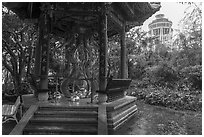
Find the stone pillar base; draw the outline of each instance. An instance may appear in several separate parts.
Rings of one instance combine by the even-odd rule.
[[[38,93],[38,100],[41,101],[47,101],[49,96],[48,93],[49,92],[40,92],[42,93]]]
[[[106,103],[107,99],[107,95],[105,94],[98,93],[98,103],[101,104]]]

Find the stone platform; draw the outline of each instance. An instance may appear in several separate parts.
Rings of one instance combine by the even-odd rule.
[[[135,97],[127,96],[125,97],[120,99],[113,102],[108,103],[106,104],[107,118],[108,130],[108,134],[112,134],[119,129],[120,129],[120,127],[124,126],[126,122],[132,118],[137,111],[136,100],[136,98]]]
[[[104,124],[101,125],[106,125],[107,130],[107,134],[114,134],[114,132],[120,129],[120,127],[124,126],[126,122],[132,118],[137,111],[136,101],[136,97],[126,96],[125,97],[112,102],[106,103],[102,105],[105,106],[105,109],[99,113],[98,114],[98,122],[103,121],[104,121]],[[29,109],[31,105],[37,105],[40,107],[48,107],[52,108],[63,107],[69,108],[70,107],[76,107],[85,108],[90,106],[91,107],[96,107],[99,109],[101,105],[100,105],[95,102],[96,103],[91,103],[90,104],[91,100],[90,98],[80,99],[80,101],[78,102],[73,102],[69,99],[65,97],[62,97],[57,103],[52,100],[43,102],[39,102],[36,97],[35,97],[32,95],[25,95],[27,96],[23,96],[23,104],[24,110],[28,110]],[[103,127],[98,127],[98,130],[101,130],[99,129]],[[50,111],[52,111],[51,108]],[[103,116],[106,115],[106,117]],[[101,119],[102,117],[102,121]]]

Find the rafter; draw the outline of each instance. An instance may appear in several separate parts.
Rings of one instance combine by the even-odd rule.
[[[108,18],[116,27],[117,28],[119,29],[119,33],[121,31],[123,26],[123,22],[118,18],[110,11],[106,12],[108,13]]]
[[[127,3],[123,3],[122,6],[125,10],[128,15],[130,16],[134,16],[135,14],[133,8]]]

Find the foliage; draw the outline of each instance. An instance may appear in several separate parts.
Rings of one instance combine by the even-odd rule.
[[[183,110],[202,111],[202,40],[202,26],[202,19],[200,6],[195,4],[196,3],[192,3],[187,10],[185,16],[181,22],[181,24],[183,27],[178,34],[177,34],[172,46],[177,48],[171,51],[169,51],[165,44],[158,43],[156,46],[156,50],[152,51],[150,47],[153,47],[154,43],[150,40],[145,39],[146,42],[150,50],[145,49],[141,50],[135,54],[134,59],[131,60],[131,68],[130,77],[135,79],[130,87],[131,89],[127,91],[129,96],[130,95],[136,96],[138,100],[143,100],[147,103],[152,105],[156,105],[173,108],[174,109]],[[137,43],[137,47],[143,47],[144,43]],[[136,72],[141,73],[138,75]]]
[[[168,64],[168,62],[163,62],[158,65],[155,65],[151,67],[149,67],[145,69],[146,71],[146,77],[144,78],[149,79],[149,81],[148,85],[153,85],[157,86],[162,87],[174,88],[175,84],[178,80],[179,79],[178,76],[177,72],[173,67]]]
[[[198,3],[192,2],[187,8],[185,11],[185,15],[183,19],[180,22],[180,24],[182,27],[183,32],[188,36],[192,38],[193,38],[192,36],[191,34],[195,34],[193,36],[195,36],[197,33],[197,36],[201,36],[202,28],[202,3],[200,2]],[[202,40],[201,39],[202,37],[195,37],[194,38]]]
[[[183,26],[179,33],[175,36],[176,38],[172,46],[176,48],[170,52],[165,44],[158,43],[155,46],[149,38],[149,41],[146,37],[140,38],[140,40],[145,39],[146,44],[143,42],[136,43],[138,47],[143,47],[144,45],[148,45],[148,48],[144,48],[135,54],[134,59],[130,59],[131,68],[129,73],[130,78],[137,80],[135,88],[143,88],[146,90],[151,91],[148,87],[157,88],[161,88],[161,91],[153,89],[152,90],[152,97],[153,95],[156,101],[158,97],[156,96],[164,96],[163,93],[167,94],[168,92],[172,97],[174,93],[178,94],[182,93],[181,96],[188,96],[184,94],[191,93],[201,93],[202,85],[202,38],[202,19],[201,12],[202,14],[201,6],[195,3],[191,3],[186,11],[186,15],[184,17],[181,21],[181,26]],[[140,89],[142,91],[138,91],[142,98],[145,98],[150,101],[154,99],[147,99],[149,96],[145,91]],[[150,49],[153,47],[156,46],[155,52]],[[172,93],[167,91],[167,93],[165,89],[172,90]],[[194,103],[198,102],[196,97],[192,97],[196,100]],[[177,98],[172,98],[173,103]],[[134,38],[134,31],[131,36]],[[163,88],[165,92],[161,92]],[[135,44],[131,46],[136,46]],[[140,31],[139,29],[136,31]],[[140,75],[137,74],[140,73]]]
[[[34,52],[34,47],[37,41],[37,35],[35,25],[32,23],[20,20],[17,15],[3,7],[2,10],[2,59],[2,63],[4,67],[11,75],[12,76],[12,80],[14,84],[15,93],[20,94],[21,90],[20,91],[21,85],[21,84],[26,75],[26,73],[29,74],[31,70],[31,66],[33,66],[33,60],[32,60]]]
[[[150,86],[146,88],[135,88],[128,92],[128,94],[133,96],[137,97],[138,100],[143,100],[147,103],[153,105],[157,105],[171,108],[179,110],[184,110],[201,111],[202,109],[202,100],[201,91],[199,90],[194,91],[193,89],[192,91],[190,90],[184,91],[174,90],[166,88],[156,87]]]
[[[198,90],[202,90],[202,67],[201,65],[197,65],[195,66],[191,66],[183,68],[180,72],[183,80],[182,79],[182,84],[190,85],[189,86],[189,88],[192,89]]]

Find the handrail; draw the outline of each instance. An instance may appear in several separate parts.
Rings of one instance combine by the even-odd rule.
[[[104,104],[100,104],[98,107],[98,135],[108,135],[107,122],[106,106],[105,104]]]
[[[31,118],[36,110],[38,109],[38,105],[32,105],[27,111],[19,122],[14,128],[9,135],[22,135],[23,133],[23,131],[28,122]]]

